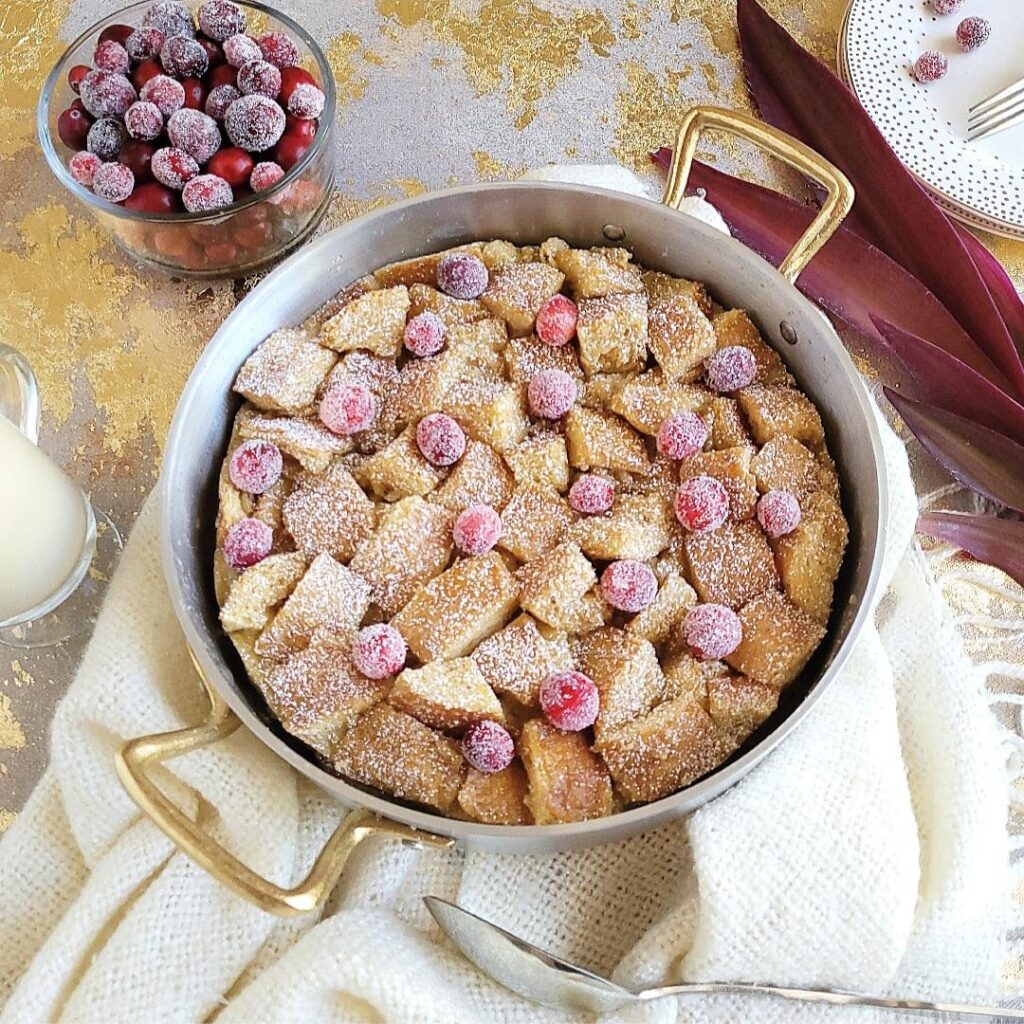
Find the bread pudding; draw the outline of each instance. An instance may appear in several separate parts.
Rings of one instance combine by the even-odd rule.
[[[675,793],[723,764],[771,716],[826,635],[848,531],[821,417],[746,311],[719,307],[703,284],[640,267],[626,248],[575,249],[554,237],[536,247],[489,240],[388,265],[352,283],[301,325],[272,332],[242,365],[233,388],[243,398],[220,474],[215,579],[222,624],[271,713],[321,766],[353,782],[444,815],[493,824],[550,824],[595,818]]]

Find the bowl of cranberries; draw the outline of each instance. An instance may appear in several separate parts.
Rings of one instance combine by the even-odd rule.
[[[70,192],[87,206],[125,252],[143,263],[182,277],[231,277],[268,264],[307,237],[322,219],[330,198],[336,163],[334,132],[335,91],[330,67],[316,42],[292,19],[260,4],[210,0],[187,3],[159,0],[125,7],[92,26],[70,46],[47,79],[38,106],[38,133],[50,168]]]

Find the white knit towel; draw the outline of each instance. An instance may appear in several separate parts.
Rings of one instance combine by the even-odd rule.
[[[421,904],[422,893],[446,895],[555,951],[637,986],[689,979],[750,979],[962,1000],[998,1000],[1010,891],[1005,770],[997,727],[983,700],[978,676],[912,542],[916,505],[903,445],[883,426],[892,511],[886,537],[885,576],[890,588],[846,668],[800,728],[743,781],[691,817],[630,840],[580,853],[523,857],[408,850],[391,843],[360,847],[324,916],[285,923],[248,906],[212,881],[141,817],[114,776],[113,754],[123,739],[201,720],[205,710],[161,577],[156,503],[149,500],[134,529],[86,657],[53,723],[51,766],[0,846],[0,1024],[56,1020],[91,1022],[294,1021],[545,1021],[565,1018],[520,1000],[467,965],[440,936]],[[164,779],[179,801],[254,868],[285,884],[300,877],[343,812],[242,729],[224,743],[169,764]],[[622,1016],[653,1021],[819,1021],[824,1011],[767,1000],[707,998],[653,1002]],[[895,1020],[892,1015],[840,1010],[830,1020]]]

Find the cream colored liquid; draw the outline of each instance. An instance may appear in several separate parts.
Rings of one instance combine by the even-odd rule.
[[[15,619],[44,602],[66,582],[80,562],[86,540],[89,520],[85,500],[81,492],[39,448],[23,436],[9,420],[0,414],[0,622]]]

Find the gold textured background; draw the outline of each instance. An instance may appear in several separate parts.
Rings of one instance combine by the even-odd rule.
[[[337,192],[325,228],[406,195],[459,182],[513,177],[529,167],[554,162],[620,162],[653,176],[647,153],[670,140],[680,111],[703,100],[750,109],[739,71],[734,6],[727,0],[359,0],[330,6],[316,0],[277,0],[324,45],[338,82],[341,155]],[[44,77],[70,39],[121,4],[104,0],[8,0],[0,18],[0,338],[25,351],[39,374],[44,404],[43,443],[126,533],[157,476],[163,442],[179,392],[198,354],[221,320],[254,283],[250,280],[191,286],[130,266],[48,173],[35,139],[35,106]],[[45,766],[47,725],[81,655],[84,639],[54,649],[22,653],[0,648],[0,832],[8,826]],[[941,557],[935,563],[956,613],[977,607],[976,594],[987,593],[994,618],[1020,625],[1020,590],[992,571],[974,573],[963,557]],[[767,8],[819,56],[832,63],[845,0],[769,0]],[[966,624],[975,655],[1024,661],[1019,629],[998,634],[986,622]],[[704,155],[728,170],[773,181],[772,168],[734,144]],[[985,238],[1024,286],[1024,244]]]

